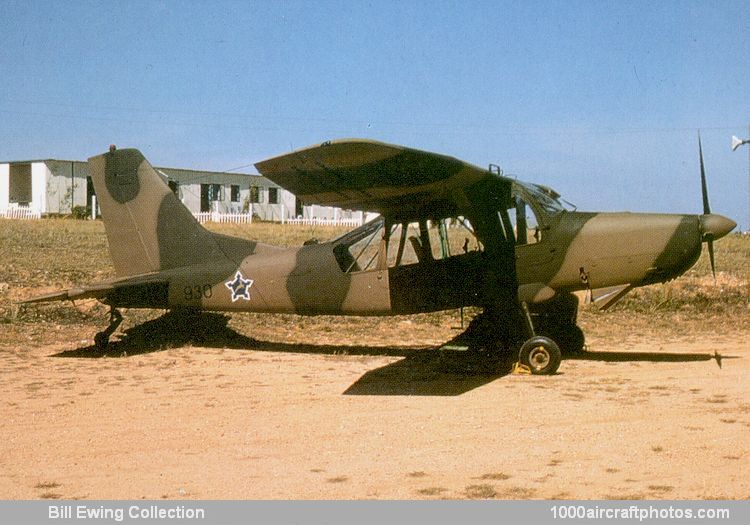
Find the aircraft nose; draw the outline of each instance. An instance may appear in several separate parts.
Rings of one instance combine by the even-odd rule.
[[[716,214],[705,214],[700,216],[700,219],[703,236],[704,241],[719,239],[727,234],[736,227],[736,222],[724,216]]]

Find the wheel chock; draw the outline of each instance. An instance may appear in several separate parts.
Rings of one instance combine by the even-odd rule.
[[[511,374],[530,375],[532,374],[530,367],[519,362],[515,362],[512,367]]]

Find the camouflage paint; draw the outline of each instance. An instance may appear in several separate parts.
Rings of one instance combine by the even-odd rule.
[[[485,248],[483,253],[475,252],[398,268],[387,268],[384,256],[374,270],[345,273],[337,263],[332,242],[285,249],[208,232],[198,223],[137,149],[113,150],[89,160],[93,182],[99,199],[117,279],[47,295],[27,302],[94,297],[114,306],[171,308],[187,307],[211,310],[362,315],[383,315],[437,310],[467,305],[484,306],[506,300],[518,284],[522,300],[537,302],[549,299],[553,293],[626,284],[637,286],[673,279],[694,264],[708,235],[718,239],[734,227],[733,221],[717,215],[688,215],[564,212],[551,215],[536,207],[542,230],[541,242],[513,247],[506,209],[511,206],[511,189],[522,191],[513,181],[450,157],[369,141],[338,141],[308,148],[256,164],[266,177],[294,192],[306,202],[380,211],[391,222],[463,215],[469,218]]]

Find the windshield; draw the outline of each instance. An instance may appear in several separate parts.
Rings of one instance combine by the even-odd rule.
[[[555,215],[565,210],[559,199],[560,195],[550,188],[532,183],[526,183],[518,181],[514,181],[515,184],[522,188],[523,192],[533,199],[534,203],[544,212],[549,215]]]

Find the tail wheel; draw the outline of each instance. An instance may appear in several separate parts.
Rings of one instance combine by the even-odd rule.
[[[561,353],[559,348],[555,342],[544,336],[536,336],[527,340],[522,346],[519,353],[519,359],[520,363],[528,367],[533,375],[547,375],[554,374],[559,368],[561,361]]]

